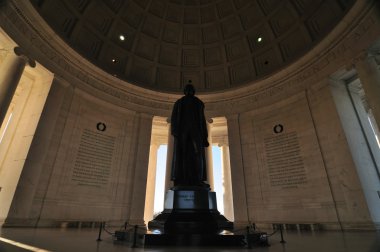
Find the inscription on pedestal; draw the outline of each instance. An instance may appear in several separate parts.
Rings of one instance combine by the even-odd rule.
[[[71,180],[79,185],[101,187],[107,185],[110,175],[113,155],[115,147],[115,137],[109,136],[102,133],[95,132],[88,129],[84,129],[82,134]]]
[[[216,200],[216,196],[215,192],[213,192],[202,190],[197,190],[193,191],[187,190],[177,190],[175,191],[169,190],[166,196],[165,205],[165,209],[175,209],[180,210],[186,209],[191,210],[199,209],[216,210],[217,208]]]
[[[175,192],[175,196],[176,196],[174,201],[176,207],[186,209],[192,209],[196,208],[195,195],[196,194],[192,191],[179,191]]]
[[[181,201],[185,201],[190,203],[190,204],[194,202],[195,198],[193,194],[186,194],[188,195],[184,194],[186,195],[179,195],[178,197]]]
[[[299,140],[296,132],[288,132],[290,133],[275,134],[277,135],[264,138],[266,156],[266,160],[270,184],[272,186],[278,186],[284,188],[297,188],[299,185],[307,183],[306,173],[302,157],[301,157]]]

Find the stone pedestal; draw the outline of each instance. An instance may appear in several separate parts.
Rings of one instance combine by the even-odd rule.
[[[217,211],[216,193],[209,190],[209,188],[201,187],[174,187],[166,193],[165,207],[164,211],[148,224],[148,229],[152,232],[145,235],[145,245],[191,245],[195,246],[212,245],[221,245],[225,246],[229,245],[238,246],[243,244],[243,236],[235,235],[230,232],[226,235],[226,230],[231,231],[233,228],[233,223],[229,221]]]

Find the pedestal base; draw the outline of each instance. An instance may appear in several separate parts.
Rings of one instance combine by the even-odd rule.
[[[152,232],[145,235],[145,245],[149,246],[154,245],[173,245],[202,246],[210,245],[211,246],[240,246],[244,245],[244,236],[240,235],[235,235],[230,232],[225,233],[225,230],[233,230],[233,223],[227,220],[217,209],[216,198],[216,194],[203,187],[179,188],[178,187],[167,192],[165,203],[165,210],[153,220],[148,223],[148,229]]]
[[[224,246],[222,247],[231,246],[237,247],[244,246],[245,244],[243,235],[237,235],[229,234],[231,235],[215,234],[145,234],[145,246],[149,247],[150,246]]]

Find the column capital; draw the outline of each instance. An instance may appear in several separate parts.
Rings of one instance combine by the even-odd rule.
[[[218,143],[218,147],[229,147],[229,144],[227,140],[226,140],[222,142],[220,142]]]
[[[150,145],[152,147],[158,148],[160,146],[160,142],[156,139],[152,139]]]
[[[375,43],[375,45],[370,47],[368,50],[368,53],[369,57],[379,57],[380,55],[380,47],[379,43]]]
[[[25,51],[25,50],[20,47],[15,47],[14,49],[14,53],[18,56],[24,59],[25,63],[27,63],[30,67],[34,68],[36,65],[36,64],[35,60],[30,57]]]
[[[379,66],[380,62],[380,49],[378,48],[375,49],[363,50],[357,55],[357,56],[352,59],[352,64],[353,66],[357,66],[358,62],[359,64],[362,62],[370,60],[374,60]]]
[[[140,118],[145,120],[149,120],[152,121],[154,116],[151,114],[144,113],[140,112],[138,112],[134,115],[136,115]]]
[[[239,118],[239,114],[229,114],[225,115],[225,116],[227,120],[228,123],[228,121],[237,120]]]
[[[212,118],[207,118],[206,121],[210,124],[212,124],[214,122]]]

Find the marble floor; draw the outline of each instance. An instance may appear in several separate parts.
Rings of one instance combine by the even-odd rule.
[[[102,233],[102,241],[97,242],[98,233],[98,229],[48,229],[4,228],[0,230],[0,252],[20,252],[33,251],[44,252],[48,251],[67,252],[86,252],[147,251],[151,252],[182,251],[196,252],[209,251],[237,251],[242,252],[246,251],[269,252],[374,252],[380,252],[380,233],[376,232],[360,232],[304,231],[288,231],[284,233],[285,244],[280,243],[280,237],[279,232],[268,238],[271,246],[267,247],[239,248],[228,248],[224,247],[212,248],[167,247],[149,248],[144,248],[140,245],[136,248],[131,248],[132,243],[114,241],[113,237],[106,233]],[[24,245],[24,248],[19,247]]]

